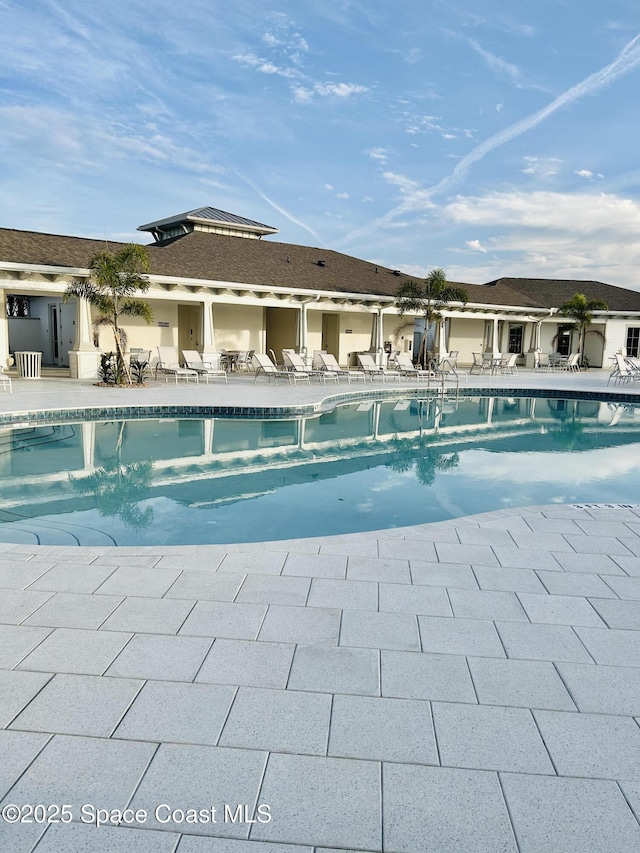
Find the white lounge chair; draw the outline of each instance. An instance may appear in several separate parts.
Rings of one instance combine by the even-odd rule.
[[[640,381],[640,369],[632,362],[617,352],[614,357],[614,364],[610,373],[607,385],[613,379],[615,384],[622,383],[626,383]]]
[[[367,375],[371,377],[372,381],[377,378],[381,378],[384,383],[389,379],[396,379],[400,381],[402,377],[401,373],[396,370],[390,370],[376,364],[372,356],[368,354],[358,354],[357,357],[360,363],[362,369]]]
[[[197,370],[186,368],[180,366],[176,349],[172,347],[157,347],[158,357],[158,361],[155,367],[155,378],[157,379],[158,372],[165,373],[165,382],[167,382],[169,376],[173,376],[177,385],[179,379],[183,379],[187,382],[193,379],[197,385],[199,379]]]
[[[306,376],[309,378],[316,378],[320,381],[326,384],[327,375],[333,378],[335,382],[339,382],[339,377],[335,374],[328,373],[322,370],[308,369],[300,355],[289,349],[282,350],[284,363],[287,370],[295,375],[302,376]]]
[[[420,369],[414,366],[411,359],[407,353],[396,353],[395,358],[397,369],[403,377],[412,377],[418,381],[425,381],[429,379],[429,371]]]
[[[12,394],[12,381],[10,377],[5,373],[2,365],[0,365],[0,384],[5,392],[8,388],[9,394]]]
[[[518,375],[517,361],[518,355],[516,352],[503,356],[500,365],[500,372],[504,374],[507,373],[511,375]]]
[[[317,355],[318,362],[321,364],[320,369],[328,373],[338,377],[345,377],[350,385],[351,381],[361,379],[366,383],[366,375],[363,371],[340,367],[334,355],[326,353],[320,352]]]
[[[214,382],[217,378],[224,379],[225,384],[228,381],[227,376],[227,372],[220,367],[220,359],[218,355],[217,360],[217,366],[211,361],[204,362],[201,355],[198,351],[182,350],[185,365],[187,369],[195,370],[199,376],[205,377],[207,384],[211,378]]]
[[[298,380],[304,381],[294,374],[281,369],[276,366],[268,355],[259,353],[254,353],[252,360],[255,372],[254,385],[260,377],[266,377],[269,381],[273,380],[276,385],[279,379],[284,380],[290,383]],[[308,376],[306,381],[308,382]]]

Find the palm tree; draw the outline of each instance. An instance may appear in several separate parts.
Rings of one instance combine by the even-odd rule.
[[[64,296],[65,301],[72,297],[85,299],[98,310],[99,316],[94,322],[94,326],[109,326],[114,334],[116,353],[116,380],[119,385],[126,379],[127,384],[131,384],[131,378],[124,357],[127,341],[125,330],[120,328],[119,321],[121,316],[140,316],[150,325],[152,321],[152,311],[148,303],[136,298],[136,294],[146,292],[150,286],[146,274],[150,266],[147,249],[139,244],[127,244],[114,253],[108,251],[100,252],[93,256],[89,263],[90,276],[86,279],[73,280],[68,286]]]
[[[569,317],[573,322],[572,329],[579,331],[579,344],[578,351],[580,358],[580,365],[584,367],[584,357],[583,352],[586,333],[594,318],[593,311],[608,311],[608,305],[602,300],[597,298],[591,299],[581,293],[577,292],[557,310],[559,314]]]
[[[396,292],[395,304],[401,318],[406,312],[417,312],[423,315],[425,323],[417,360],[426,366],[429,354],[426,350],[427,331],[433,323],[437,325],[442,322],[442,311],[450,302],[461,302],[465,305],[469,298],[469,294],[464,288],[451,285],[447,282],[444,270],[437,268],[430,271],[424,283],[409,281],[401,285]]]

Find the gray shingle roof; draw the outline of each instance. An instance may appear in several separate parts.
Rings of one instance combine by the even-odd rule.
[[[267,240],[254,240],[193,231],[182,237],[148,246],[152,274],[164,276],[329,292],[342,292],[362,295],[394,297],[399,285],[411,279],[408,275],[394,275],[393,270],[334,251]],[[611,310],[640,312],[640,292],[592,281],[502,278],[484,285],[455,283],[466,288],[470,297],[470,304],[514,306],[534,309],[557,308],[576,292],[603,299]],[[0,261],[86,269],[92,256],[105,249],[104,240],[55,235],[0,228]],[[113,250],[122,244],[110,243]]]

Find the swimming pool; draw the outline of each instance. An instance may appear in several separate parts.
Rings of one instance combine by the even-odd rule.
[[[640,407],[597,400],[484,396],[453,398],[358,400],[317,415],[279,420],[166,418],[16,426],[0,430],[0,542],[82,545],[154,545],[244,542],[346,533],[423,523],[507,507],[553,503],[600,502],[637,502],[640,467]]]

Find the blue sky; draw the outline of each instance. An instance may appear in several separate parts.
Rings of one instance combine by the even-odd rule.
[[[443,267],[452,281],[484,282],[502,275],[597,279],[640,289],[640,112],[640,4],[635,0],[521,0],[517,4],[494,0],[300,0],[152,2],[137,0],[0,0],[0,226],[145,242],[136,225],[208,204],[279,227],[278,240],[332,248],[421,276],[434,266]]]

